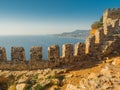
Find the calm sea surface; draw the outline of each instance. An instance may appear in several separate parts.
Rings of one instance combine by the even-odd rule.
[[[30,47],[35,46],[42,46],[43,48],[43,58],[46,59],[47,59],[47,48],[52,45],[55,45],[56,44],[60,46],[60,55],[61,53],[62,44],[69,43],[76,44],[78,42],[83,42],[86,40],[84,39],[67,38],[62,38],[55,36],[43,35],[39,35],[41,36],[0,36],[0,45],[1,47],[5,47],[6,49],[7,55],[7,59],[10,60],[11,60],[11,47],[14,46],[21,46],[25,48],[26,56],[27,60],[31,59],[30,58],[29,52],[30,48]]]

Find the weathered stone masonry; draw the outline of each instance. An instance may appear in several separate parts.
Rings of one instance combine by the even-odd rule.
[[[11,60],[14,62],[21,62],[26,60],[26,58],[25,51],[23,47],[12,47],[11,50]]]
[[[55,45],[48,47],[48,60],[53,61],[58,60],[60,57],[60,50],[58,49],[60,49],[58,45]]]
[[[37,61],[41,61],[42,59],[42,47],[38,46],[34,46],[30,48],[30,61],[34,62]]]
[[[73,56],[73,45],[71,44],[64,44],[62,47],[62,57],[65,58],[69,58]]]
[[[99,28],[96,32],[95,35],[91,35],[87,38],[86,42],[85,53],[88,54],[92,53],[93,54],[107,54],[104,52],[110,53],[112,52],[113,49],[114,51],[113,47],[115,48],[116,45],[118,49],[120,49],[120,45],[118,41],[119,41],[120,37],[120,8],[116,9],[111,9],[113,10],[107,9],[103,15],[103,27]]]
[[[30,48],[30,58],[29,62],[26,58],[25,49],[22,47],[12,47],[11,50],[11,61],[8,61],[6,55],[6,50],[4,47],[0,47],[0,69],[5,70],[30,70],[37,69],[52,68],[60,65],[61,64],[68,64],[66,65],[73,63],[77,61],[82,62],[82,60],[87,60],[84,58],[89,57],[94,57],[97,59],[95,60],[100,60],[101,58],[102,57],[113,53],[120,54],[120,9],[112,9],[114,10],[107,9],[105,13],[103,15],[103,27],[99,28],[94,35],[89,35],[85,43],[78,43],[74,46],[71,44],[64,44],[62,47],[62,56],[60,56],[60,47],[57,45],[53,45],[49,47],[48,48],[48,60],[43,60],[42,49],[42,47],[40,46],[34,46]]]
[[[0,47],[0,62],[2,62],[7,61],[6,52],[6,51],[4,47]]]
[[[77,43],[75,46],[75,50],[74,55],[77,56],[84,55],[85,53],[85,43]]]

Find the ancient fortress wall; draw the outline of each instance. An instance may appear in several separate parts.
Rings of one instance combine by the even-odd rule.
[[[60,56],[60,49],[58,45],[53,45],[49,47],[48,48],[48,60],[43,60],[42,47],[40,46],[34,46],[30,48],[30,60],[28,61],[26,61],[26,56],[24,47],[11,47],[11,61],[9,61],[7,60],[6,51],[5,47],[0,47],[0,69],[5,70],[29,70],[38,69],[51,68],[56,67],[62,64],[71,64],[77,61],[82,62],[82,60],[84,60],[88,57],[94,57],[99,60],[105,55],[107,55],[109,54],[116,49],[120,48],[120,9],[112,9],[114,10],[107,9],[103,15],[103,27],[99,28],[96,32],[95,35],[89,35],[85,43],[78,43],[74,46],[71,44],[64,44],[62,47],[62,56]]]
[[[110,25],[112,25],[112,27],[114,27],[113,24],[114,26],[115,22],[117,19],[120,19],[120,8],[115,9],[115,8],[111,9],[108,9],[104,12],[103,17],[103,25],[105,36],[108,32],[107,27]],[[119,23],[120,25],[120,20]],[[116,24],[116,25],[117,25],[118,24]]]

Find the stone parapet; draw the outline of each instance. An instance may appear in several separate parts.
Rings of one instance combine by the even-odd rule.
[[[0,47],[0,62],[4,62],[7,61],[6,53],[6,49],[4,47]]]
[[[85,54],[85,43],[79,43],[75,44],[75,50],[74,54],[75,56],[79,56]]]
[[[42,47],[38,46],[34,46],[30,48],[30,60],[33,61],[41,61],[42,59],[42,55],[43,57],[42,52]]]
[[[73,45],[71,44],[64,44],[62,47],[62,57],[65,58],[69,58],[73,56]]]
[[[58,45],[53,45],[49,47],[48,48],[48,60],[53,61],[58,60],[60,57],[60,49]]]
[[[85,53],[87,54],[92,53],[95,48],[94,49],[95,43],[95,36],[94,35],[90,35],[86,40],[85,47]]]
[[[12,47],[11,50],[11,60],[14,62],[22,62],[26,61],[26,57],[24,48],[22,47]]]
[[[103,28],[101,28],[97,30],[95,34],[95,42],[96,44],[100,44],[104,39],[105,35],[104,37],[104,33]]]

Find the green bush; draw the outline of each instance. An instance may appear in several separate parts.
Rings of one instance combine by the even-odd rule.
[[[92,29],[97,29],[101,27],[102,27],[103,23],[103,16],[102,16],[99,21],[94,22],[91,26]]]
[[[97,21],[95,22],[91,25],[92,30],[93,29],[97,29],[101,27],[102,25],[102,23],[98,21]]]

